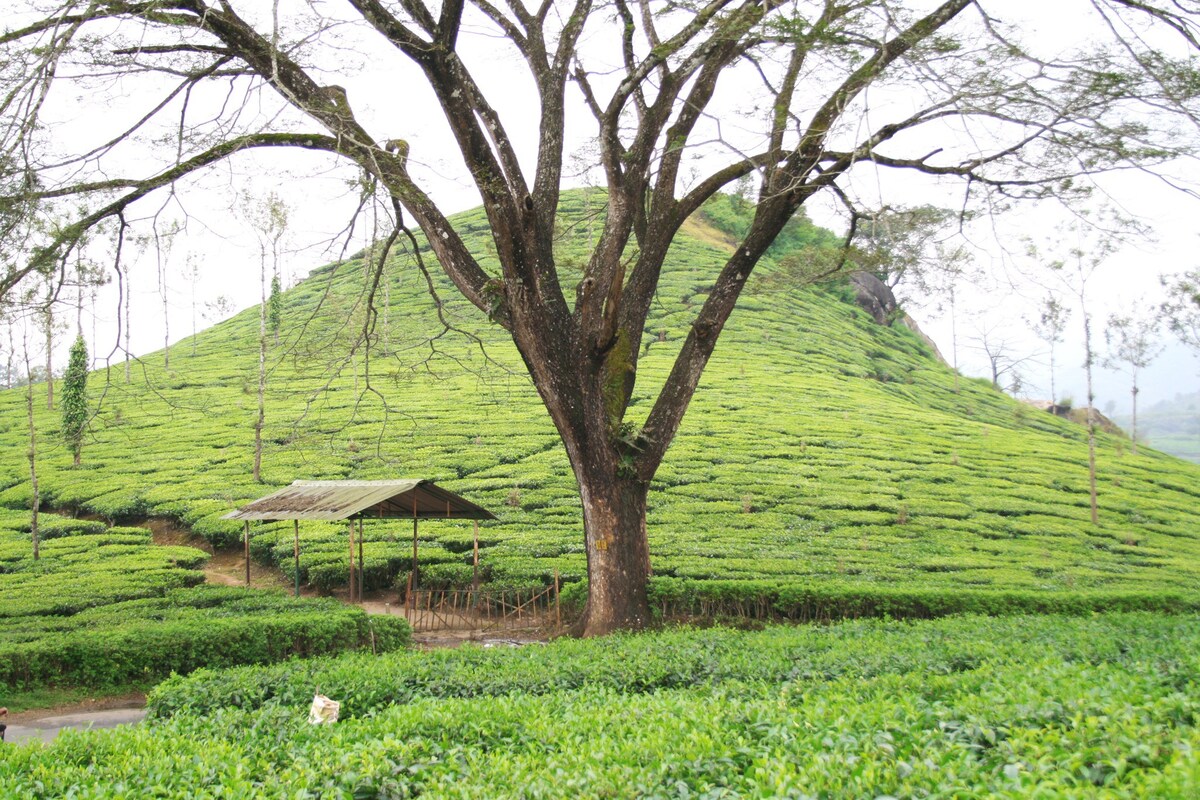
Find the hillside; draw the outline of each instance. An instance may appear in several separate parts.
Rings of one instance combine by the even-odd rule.
[[[1030,410],[975,379],[954,392],[952,375],[909,330],[878,326],[837,287],[797,290],[788,285],[785,271],[768,262],[754,277],[723,338],[651,493],[649,521],[655,575],[696,580],[730,579],[844,586],[1053,590],[1193,591],[1200,581],[1200,535],[1195,524],[1200,468],[1146,448],[1134,457],[1119,438],[1100,437],[1100,526],[1088,525],[1085,433],[1079,426]],[[128,385],[119,367],[92,374],[91,392],[98,414],[77,471],[64,447],[44,451],[39,466],[45,502],[117,519],[170,515],[218,544],[234,542],[241,529],[220,515],[293,479],[428,477],[495,511],[501,520],[485,525],[482,561],[489,580],[506,585],[542,584],[556,571],[568,581],[583,577],[585,564],[578,499],[560,444],[505,334],[437,281],[453,331],[443,332],[424,280],[406,253],[394,256],[377,294],[376,341],[369,361],[349,344],[363,327],[366,266],[361,256],[319,270],[285,294],[283,330],[271,348],[263,485],[251,482],[259,311],[248,310],[171,348],[169,372],[158,353],[136,363]],[[727,247],[720,229],[695,219],[673,249],[654,313],[632,414],[644,414],[706,289],[705,270]],[[0,504],[17,509],[29,502],[23,390],[0,392]],[[449,522],[421,524],[423,577],[441,583],[469,582],[470,525]],[[310,522],[302,527],[303,579],[325,590],[346,582],[343,529]],[[368,525],[368,588],[403,580],[410,526]],[[561,262],[570,263],[593,233],[603,198],[576,192],[564,198]],[[255,530],[254,553],[290,570],[291,528],[264,526]],[[491,263],[484,216],[478,210],[458,217],[485,266]],[[36,387],[41,442],[53,443],[59,417],[44,409],[44,387]]]

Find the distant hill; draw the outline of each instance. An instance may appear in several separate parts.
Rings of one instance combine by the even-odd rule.
[[[1099,451],[1101,526],[1089,525],[1085,433],[1080,426],[1025,407],[979,380],[963,379],[956,393],[952,374],[911,330],[876,324],[843,285],[796,290],[790,270],[769,259],[755,275],[723,338],[650,494],[649,523],[655,575],[701,580],[734,579],[859,587],[1192,590],[1200,583],[1200,468],[1146,447],[1133,457],[1126,441],[1102,434]],[[370,253],[320,269],[285,295],[281,339],[271,346],[263,485],[250,481],[256,386],[258,309],[250,309],[172,347],[169,371],[155,353],[137,363],[127,386],[119,368],[92,374],[91,393],[98,412],[78,471],[63,447],[50,451],[58,422],[37,387],[41,489],[51,505],[119,519],[171,515],[219,544],[237,541],[239,525],[219,518],[234,506],[297,479],[426,476],[494,510],[501,520],[483,526],[485,578],[508,585],[544,584],[555,572],[569,581],[585,575],[579,502],[561,445],[506,335],[458,297],[430,264],[451,332],[443,331],[425,282],[409,254],[394,256],[377,291],[372,358],[350,345],[364,324]],[[710,267],[728,251],[727,227],[747,210],[726,198],[687,224],[669,259],[651,322],[631,418],[645,414],[709,285]],[[0,504],[21,508],[30,500],[23,393],[0,392]],[[446,521],[421,525],[424,579],[450,584],[470,581],[470,526]],[[346,580],[344,529],[313,522],[302,527],[302,577],[321,589]],[[577,265],[604,209],[602,193],[573,192],[564,197],[560,261]],[[368,584],[380,587],[404,576],[410,526],[368,525]],[[255,529],[254,553],[288,570],[292,553],[290,525]],[[482,211],[456,218],[485,267],[497,271]],[[792,250],[776,255],[800,265],[821,231],[799,219]]]
[[[1139,411],[1138,422],[1139,439],[1162,451],[1187,460],[1200,463],[1200,392],[1187,393],[1177,393],[1173,399],[1160,401]],[[1124,415],[1116,418],[1119,424],[1128,430],[1132,421],[1130,416]]]

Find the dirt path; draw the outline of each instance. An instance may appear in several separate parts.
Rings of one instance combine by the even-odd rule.
[[[22,723],[9,722],[5,737],[5,744],[18,744],[30,742],[51,742],[63,729],[106,729],[124,725],[139,724],[145,717],[147,712],[143,706],[116,708],[97,711],[83,711],[61,715],[55,710],[40,713],[44,715],[30,719]],[[23,717],[36,712],[26,712]]]
[[[154,543],[159,545],[192,547],[210,554],[209,560],[202,569],[207,583],[228,586],[246,586],[246,561],[241,550],[216,551],[207,540],[169,519],[152,517],[128,523],[151,530]],[[250,567],[250,587],[255,588],[276,588],[293,589],[293,585],[280,570],[252,561]],[[314,594],[302,589],[301,595],[310,596]]]
[[[97,698],[43,709],[33,709],[20,712],[10,712],[2,720],[8,726],[5,736],[5,744],[13,744],[32,741],[50,742],[61,729],[109,728],[124,724],[135,724],[145,718],[146,695],[142,693],[132,693],[123,695]]]

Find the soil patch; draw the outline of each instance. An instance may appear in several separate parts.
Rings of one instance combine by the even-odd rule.
[[[215,550],[209,541],[169,518],[149,517],[129,522],[130,525],[150,529],[154,544],[162,546],[186,546],[196,548],[210,555],[210,559],[202,568],[207,583],[228,586],[246,586],[246,562],[243,549]],[[293,589],[293,585],[278,568],[262,565],[252,560],[250,567],[250,587],[255,588],[276,588]],[[313,595],[302,590],[302,595]]]

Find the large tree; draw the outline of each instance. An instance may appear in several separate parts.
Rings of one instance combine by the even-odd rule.
[[[0,277],[0,296],[28,273],[59,261],[85,231],[207,168],[267,148],[321,151],[353,165],[418,223],[444,272],[465,297],[509,332],[561,437],[580,488],[590,583],[582,630],[589,634],[646,624],[650,564],[645,521],[647,489],[674,437],[724,326],[761,257],[789,220],[813,197],[826,192],[857,214],[855,175],[865,169],[961,181],[963,206],[1077,194],[1105,169],[1164,164],[1187,152],[1199,81],[1186,57],[1196,45],[1195,3],[1163,0],[1095,0],[1076,4],[1070,29],[1029,43],[1005,19],[1013,0],[681,0],[529,0],[348,0],[321,4],[296,0],[30,0],[2,37],[6,206],[71,200],[77,220],[49,231]],[[718,266],[665,383],[645,415],[627,416],[646,324],[668,249],[682,224],[714,193],[749,176],[757,183],[752,223],[725,263]],[[490,223],[499,274],[485,271],[432,195],[432,171],[421,166],[421,151],[437,143],[382,126],[372,108],[397,106],[411,125],[423,114],[422,96],[437,107]],[[582,274],[562,272],[555,260],[556,214],[569,156],[587,152],[591,141],[608,206]],[[55,126],[40,117],[55,93],[113,85],[143,90],[144,104],[123,126],[100,125],[93,142],[54,140]],[[330,79],[349,63],[390,65],[394,79],[353,98]],[[525,81],[492,79],[493,66],[517,62],[525,71]]]

